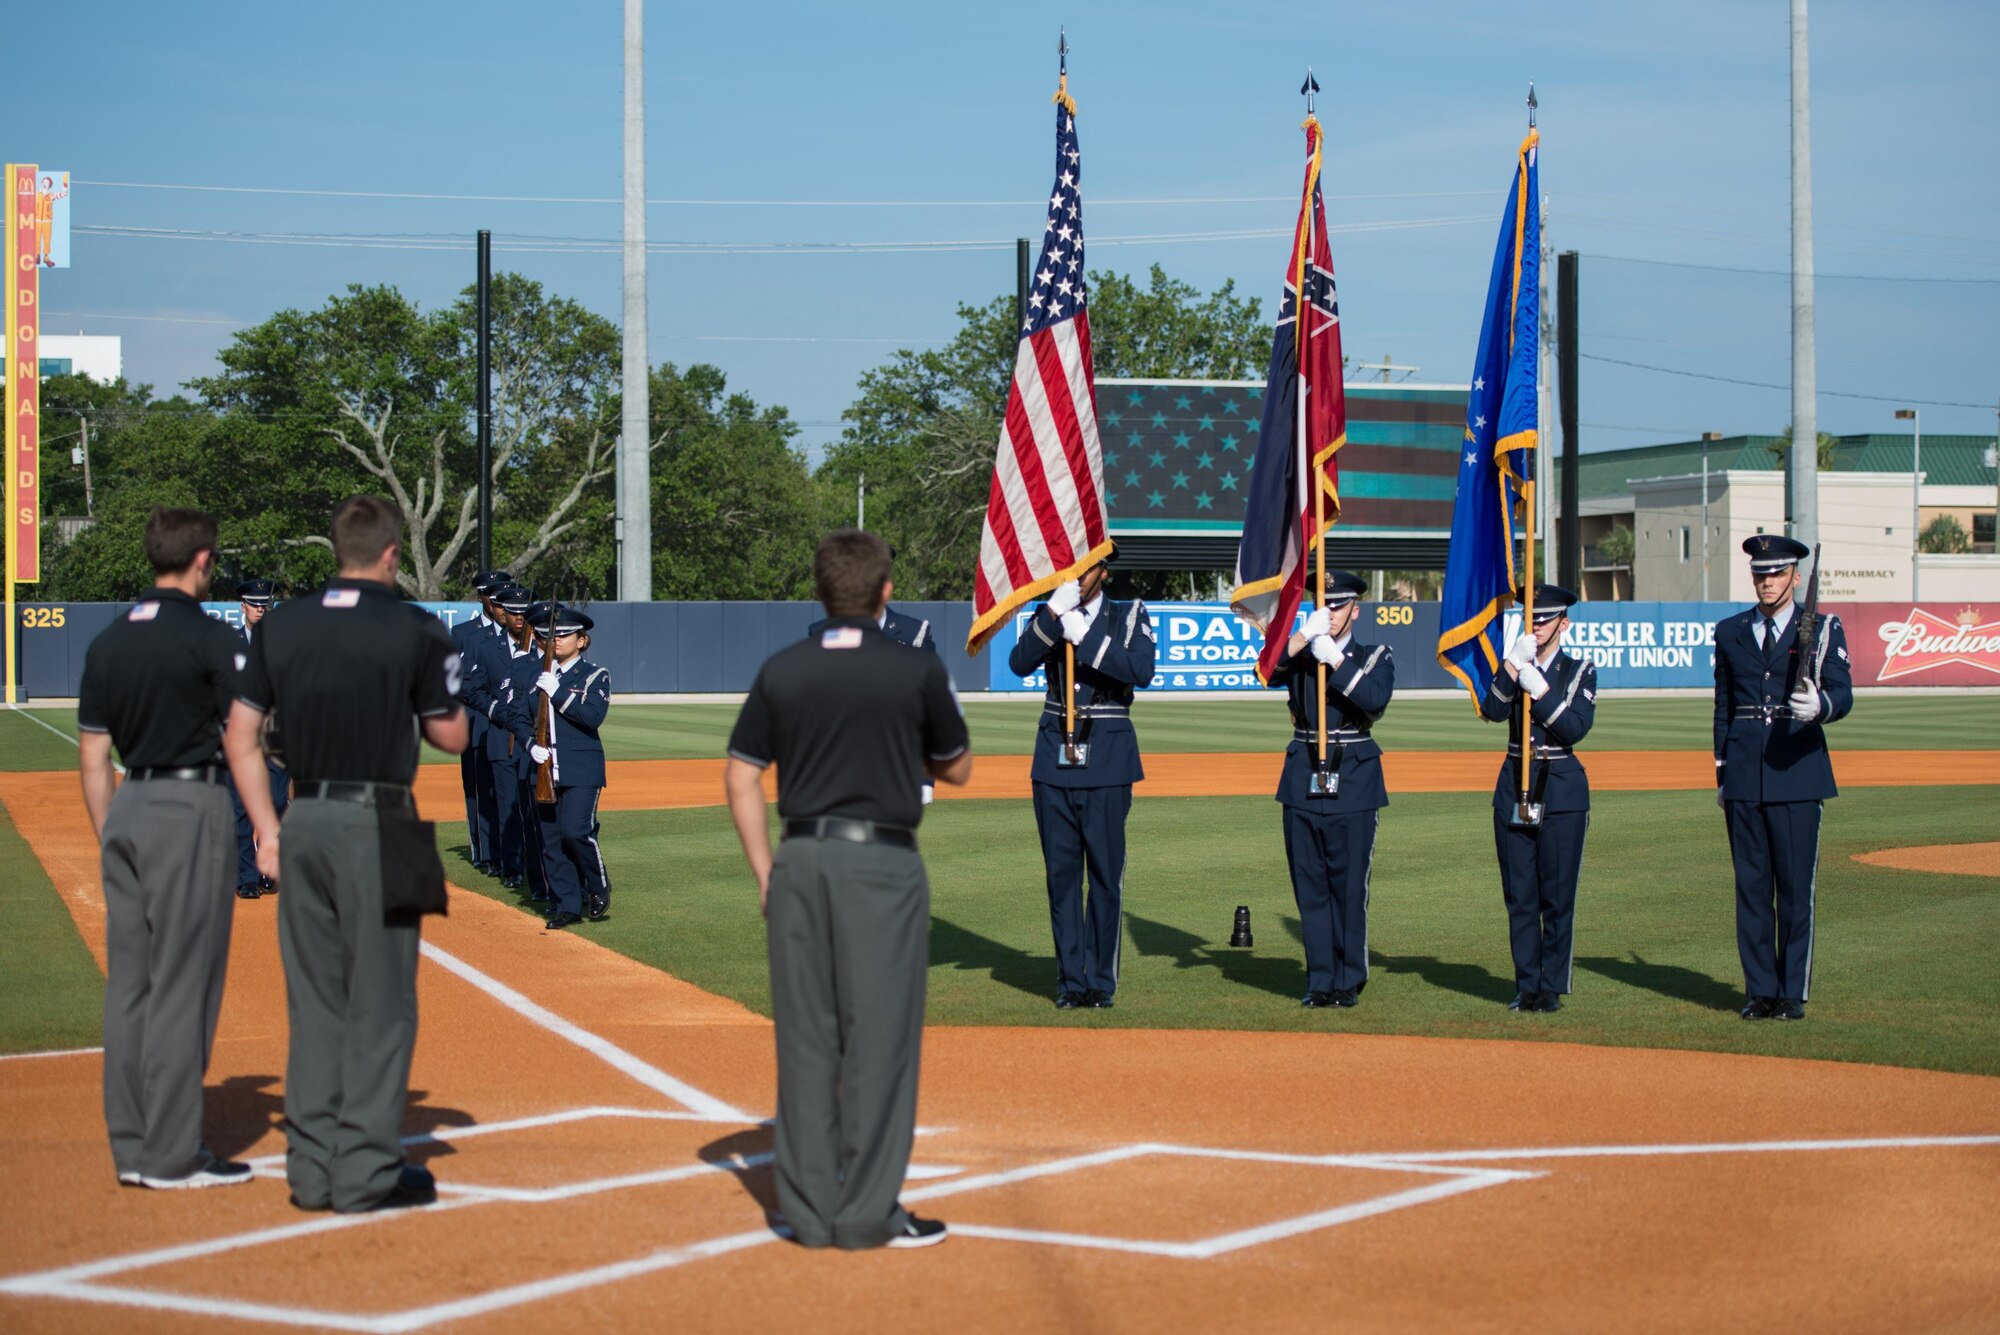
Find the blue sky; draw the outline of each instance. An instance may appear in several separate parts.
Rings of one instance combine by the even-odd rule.
[[[1347,353],[1420,366],[1419,381],[1466,378],[1528,79],[1539,87],[1551,240],[1581,253],[1584,354],[1779,385],[1789,381],[1787,11],[1785,0],[1674,3],[1198,2],[1057,5],[1029,0],[1009,5],[649,5],[648,196],[661,202],[647,214],[653,242],[985,242],[1038,234],[1049,181],[1055,31],[1067,24],[1080,117],[1091,266],[1138,273],[1153,261],[1206,289],[1230,277],[1274,310],[1285,236],[1110,244],[1108,238],[1289,229],[1300,175],[1299,81],[1309,61],[1321,82],[1330,224],[1397,224],[1333,237]],[[4,133],[6,157],[69,169],[79,180],[288,190],[609,198],[620,193],[620,6],[617,1],[167,5],[97,2],[38,9],[35,48]],[[1821,390],[1985,405],[1923,407],[1926,432],[1994,432],[2000,345],[2000,5],[1816,0],[1811,17]],[[77,185],[77,225],[364,238],[338,247],[79,233],[73,268],[45,278],[48,331],[122,334],[128,375],[166,391],[205,371],[234,328],[286,307],[313,307],[349,283],[392,283],[426,306],[447,303],[472,277],[471,233],[493,229],[497,261],[618,318],[617,254],[554,253],[528,237],[617,240],[616,204],[377,199]],[[1013,253],[1002,248],[938,253],[654,254],[649,282],[653,360],[719,364],[735,387],[790,408],[810,448],[836,436],[858,374],[900,347],[948,338],[955,304],[1012,291]],[[1585,360],[1580,378],[1585,449],[1784,427],[1789,393]],[[1823,396],[1822,430],[1892,430],[1894,403]],[[466,239],[464,251],[399,249],[413,238]]]

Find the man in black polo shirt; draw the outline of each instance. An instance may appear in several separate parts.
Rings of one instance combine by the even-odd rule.
[[[929,887],[915,839],[923,777],[962,786],[971,774],[969,740],[947,670],[935,655],[912,653],[881,631],[878,621],[891,592],[889,550],[880,537],[843,529],[820,542],[813,567],[818,595],[829,617],[817,637],[776,653],[760,669],[730,739],[726,786],[733,819],[755,878],[766,917],[779,1083],[775,1132],[777,1193],[792,1237],[808,1247],[924,1246],[944,1240],[944,1224],[911,1216],[898,1202],[913,1140],[928,953]],[[773,858],[760,777],[775,761],[784,840]]]
[[[238,639],[226,625],[205,615],[200,603],[212,580],[218,523],[199,511],[155,508],[146,524],[145,545],[156,587],[94,639],[87,652],[79,697],[80,769],[85,806],[100,840],[107,937],[103,1095],[112,1153],[120,1184],[158,1188],[204,1187],[249,1182],[249,1166],[220,1160],[202,1145],[203,1085],[221,1003],[233,913],[234,820],[221,752],[222,725],[236,688]],[[126,767],[126,783],[114,787],[113,746]]]
[[[334,513],[331,538],[341,574],[321,592],[274,608],[254,641],[225,737],[230,763],[257,834],[260,870],[280,882],[279,937],[287,984],[290,1043],[285,1092],[291,1198],[300,1208],[349,1212],[430,1203],[436,1196],[431,1174],[406,1163],[400,1139],[416,1025],[415,969],[421,940],[416,916],[384,914],[383,816],[414,817],[413,781],[421,736],[449,754],[464,750],[470,729],[457,700],[460,657],[441,622],[400,598],[393,584],[400,560],[400,515],[387,500],[366,495],[349,498]],[[284,720],[286,758],[296,786],[281,831],[267,791],[253,781],[263,770],[257,737],[264,715],[274,709]]]

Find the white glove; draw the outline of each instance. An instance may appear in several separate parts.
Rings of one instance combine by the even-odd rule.
[[[1802,680],[1787,700],[1793,720],[1803,723],[1817,722],[1821,707],[1821,694],[1812,682]]]
[[[1072,644],[1080,644],[1088,631],[1090,623],[1081,611],[1073,609],[1060,614],[1063,637]]]
[[[1537,655],[1538,647],[1531,634],[1522,633],[1517,635],[1506,655],[1505,661],[1511,663],[1518,669],[1532,665]]]
[[[551,698],[555,695],[560,687],[560,676],[552,671],[546,671],[539,674],[535,681],[535,688]]]
[[[1309,641],[1330,634],[1330,612],[1324,607],[1314,610],[1305,620],[1298,632]]]
[[[1533,699],[1538,700],[1548,693],[1549,687],[1546,678],[1539,668],[1530,663],[1518,666],[1518,677],[1522,686]]]
[[[1345,657],[1344,653],[1336,646],[1329,635],[1322,633],[1310,639],[1310,648],[1314,657],[1329,667],[1337,666]]]
[[[530,757],[537,766],[548,762],[553,753],[550,749],[537,744],[531,744],[529,748]]]
[[[1075,580],[1070,580],[1057,587],[1048,599],[1048,606],[1052,614],[1060,618],[1079,607],[1081,602],[1080,584]]]

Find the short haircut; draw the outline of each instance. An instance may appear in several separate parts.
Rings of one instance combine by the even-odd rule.
[[[337,563],[343,569],[373,566],[389,546],[401,544],[402,530],[401,514],[391,502],[379,496],[360,494],[348,498],[337,507],[332,518],[331,539]]]
[[[875,534],[852,528],[838,530],[826,536],[819,544],[814,557],[814,579],[817,597],[830,617],[872,616],[878,609],[883,587],[891,576],[892,560],[888,544]]]
[[[214,551],[218,538],[218,522],[212,515],[199,510],[155,506],[149,514],[144,541],[146,555],[154,571],[162,575],[179,573],[187,569],[202,551]]]

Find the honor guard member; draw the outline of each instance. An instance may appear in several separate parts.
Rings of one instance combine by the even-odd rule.
[[[470,743],[461,757],[461,780],[467,806],[469,858],[478,872],[492,876],[499,873],[495,842],[496,801],[486,749],[487,720],[479,712],[468,709],[471,726]],[[493,616],[492,595],[513,582],[510,574],[503,570],[478,571],[471,582],[480,607],[472,618],[452,626],[449,632],[461,655],[461,662],[469,666],[478,647],[503,635]],[[461,693],[461,703],[469,703]]]
[[[155,508],[147,521],[144,544],[156,585],[89,644],[79,694],[80,770],[85,807],[99,840],[106,916],[106,983],[103,1018],[103,1102],[112,1155],[120,1184],[158,1188],[204,1187],[249,1182],[249,1166],[218,1159],[203,1144],[203,1089],[223,993],[232,922],[235,850],[221,728],[237,688],[238,639],[226,625],[205,615],[201,603],[214,573],[216,519],[199,511]],[[112,748],[126,767],[124,784],[115,785]]]
[[[275,882],[260,875],[257,867],[254,835],[247,811],[238,797],[232,781],[230,791],[235,816],[238,855],[236,891],[239,898],[252,899],[276,892]],[[275,584],[269,579],[253,578],[240,582],[236,588],[243,622],[234,629],[245,657],[260,623],[275,601]],[[288,800],[289,775],[284,765],[267,754],[268,785],[273,804],[281,818]]]
[[[473,656],[465,665],[462,691],[470,713],[487,719],[486,758],[495,796],[493,856],[503,887],[521,889],[525,876],[532,887],[541,885],[540,870],[531,868],[528,855],[529,823],[534,817],[531,798],[524,804],[520,781],[528,763],[523,744],[500,712],[513,704],[515,682],[532,654],[532,632],[525,619],[534,602],[526,588],[511,584],[495,592],[491,603],[500,635],[475,644]]]
[[[260,866],[283,886],[278,918],[291,1033],[285,1087],[288,1180],[295,1206],[350,1212],[430,1203],[436,1194],[431,1174],[408,1163],[400,1140],[417,1019],[415,975],[420,943],[419,917],[386,911],[383,842],[390,821],[417,819],[412,788],[423,740],[453,755],[465,748],[470,730],[459,702],[460,658],[441,621],[398,595],[394,583],[401,552],[400,511],[383,498],[363,495],[344,500],[332,516],[331,539],[340,574],[316,596],[292,600],[273,611],[253,645],[226,735],[232,770],[247,779],[261,763],[257,740],[264,715],[275,709],[284,720],[286,754],[296,783],[282,830],[264,792],[245,793],[259,837]]]
[[[1798,612],[1793,603],[1798,563],[1811,554],[1806,545],[1784,536],[1760,534],[1745,540],[1757,606],[1717,623],[1714,641],[1714,739],[1718,803],[1725,812],[1735,880],[1737,937],[1747,996],[1742,1019],[1802,1020],[1809,991],[1814,938],[1814,893],[1823,802],[1837,793],[1823,726],[1846,716],[1852,708],[1851,665],[1839,618],[1828,616],[1817,626],[1813,644],[1800,644]]]
[[[535,767],[548,765],[555,802],[536,804],[552,909],[546,927],[560,930],[583,920],[602,921],[609,915],[610,885],[599,845],[598,803],[606,781],[605,756],[599,732],[610,707],[610,673],[582,657],[594,622],[586,613],[557,604],[541,608],[533,619],[539,641],[553,648],[554,667],[537,673],[527,699],[513,705],[516,732],[525,739],[531,766],[527,782],[532,793]],[[537,743],[537,716],[545,700],[548,708],[548,745]]]
[[[1501,767],[1494,794],[1494,832],[1517,987],[1509,1011],[1548,1012],[1559,1011],[1572,982],[1574,906],[1589,818],[1589,779],[1573,748],[1592,728],[1597,687],[1595,665],[1565,653],[1560,645],[1576,595],[1558,586],[1540,583],[1534,588],[1532,633],[1518,634],[1480,705],[1486,720],[1509,723],[1508,759]],[[1522,814],[1520,714],[1525,708],[1531,720],[1527,815]]]
[[[1287,857],[1302,928],[1307,969],[1306,1008],[1354,1007],[1369,977],[1367,922],[1373,854],[1380,809],[1389,803],[1381,770],[1381,749],[1370,730],[1388,707],[1394,688],[1394,659],[1388,646],[1362,644],[1352,637],[1366,581],[1347,571],[1327,571],[1327,607],[1315,610],[1289,639],[1268,684],[1286,689],[1294,733],[1286,751],[1276,798],[1281,805]],[[1319,663],[1327,665],[1327,756],[1319,757]]]
[[[916,841],[921,777],[962,786],[971,774],[969,740],[946,669],[938,657],[911,652],[889,640],[877,621],[891,590],[889,550],[881,538],[850,528],[823,538],[814,557],[815,589],[830,618],[818,638],[781,649],[762,665],[729,739],[725,784],[733,821],[758,886],[767,926],[778,1077],[774,1174],[786,1232],[804,1247],[917,1247],[945,1241],[946,1225],[910,1215],[899,1203],[914,1135],[929,946],[929,886]],[[761,775],[774,762],[783,839],[773,858]]]
[[[886,636],[896,642],[937,655],[939,651],[931,623],[927,619],[901,613],[885,604],[877,624]],[[806,638],[810,641],[816,640],[828,623],[824,619],[809,625]],[[922,801],[926,806],[934,800],[934,785],[927,780],[922,784]],[[890,552],[893,566],[894,549],[891,545]]]
[[[1009,659],[1010,671],[1023,678],[1045,668],[1048,692],[1037,732],[1031,771],[1033,805],[1044,859],[1058,974],[1057,1009],[1112,1007],[1119,979],[1126,824],[1132,801],[1132,785],[1144,778],[1137,738],[1129,714],[1136,690],[1150,685],[1156,672],[1154,630],[1142,601],[1112,602],[1102,591],[1116,546],[1105,559],[1057,589],[1026,623]],[[1076,736],[1066,737],[1064,643],[1074,646]]]

